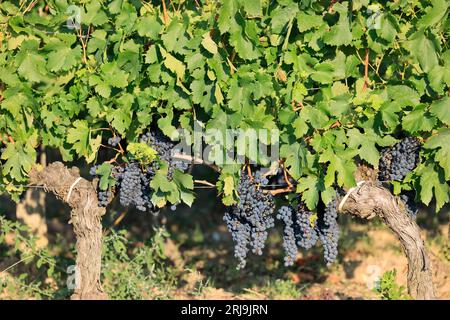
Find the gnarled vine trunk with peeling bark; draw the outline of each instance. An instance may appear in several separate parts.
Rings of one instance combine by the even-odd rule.
[[[76,248],[77,252],[76,263],[76,272],[78,272],[79,280],[78,284],[71,299],[106,299],[107,295],[103,291],[100,280],[101,268],[102,240],[102,229],[101,218],[105,213],[105,208],[98,207],[98,201],[96,191],[95,184],[87,180],[80,177],[79,169],[75,167],[69,169],[60,162],[56,162],[44,167],[34,167],[30,174],[30,184],[43,186],[45,190],[53,193],[60,199],[67,203],[71,208],[71,217],[70,221],[73,225],[75,234],[77,239]]]
[[[380,217],[385,224],[389,227],[399,240],[402,248],[407,257],[408,263],[408,273],[407,282],[408,292],[414,299],[435,299],[436,295],[432,279],[431,265],[425,245],[421,238],[419,228],[415,221],[411,218],[407,212],[404,204],[399,198],[394,196],[390,191],[374,179],[374,172],[368,171],[366,167],[363,175],[360,170],[356,173],[356,177],[359,183],[357,187],[348,191],[346,199],[341,199],[340,212],[344,213],[348,213],[361,218],[370,219],[376,216]]]

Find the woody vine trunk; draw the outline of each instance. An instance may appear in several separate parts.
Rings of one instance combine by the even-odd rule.
[[[340,213],[348,213],[361,218],[370,219],[378,216],[391,230],[399,240],[402,248],[407,257],[408,263],[408,273],[407,282],[408,292],[414,299],[435,299],[436,295],[432,278],[431,263],[424,243],[421,238],[419,228],[415,221],[410,217],[406,210],[404,203],[381,184],[374,179],[364,180],[360,175],[359,180],[357,175],[357,180],[361,181],[356,188],[350,191],[347,199],[341,199]]]
[[[101,268],[102,240],[102,231],[101,218],[105,213],[105,208],[98,207],[98,201],[96,193],[95,183],[80,177],[79,169],[74,167],[68,168],[58,161],[45,167],[34,167],[30,174],[30,184],[42,186],[47,191],[51,192],[71,207],[71,217],[69,223],[72,223],[77,240],[76,245],[77,254],[76,261],[76,287],[71,299],[106,299],[107,297],[102,288],[100,280]]]

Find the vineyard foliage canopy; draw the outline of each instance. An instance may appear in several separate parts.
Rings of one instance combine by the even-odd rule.
[[[156,126],[166,135],[173,138],[179,128],[191,131],[196,122],[206,129],[278,129],[280,133],[280,157],[289,174],[296,182],[295,192],[300,193],[307,206],[313,210],[321,198],[326,204],[334,197],[336,185],[348,188],[355,185],[354,172],[360,160],[377,168],[381,148],[393,145],[405,136],[417,136],[422,143],[420,164],[402,181],[393,181],[394,191],[413,189],[417,191],[417,199],[427,205],[433,200],[438,210],[449,201],[450,159],[450,52],[448,44],[450,25],[447,0],[346,1],[280,0],[172,0],[168,1],[108,0],[70,1],[62,0],[14,1],[9,0],[0,2],[0,124],[1,158],[0,191],[17,198],[27,181],[29,172],[36,162],[39,145],[58,150],[65,163],[83,158],[87,163],[95,163],[101,153],[108,150],[105,141],[112,136],[121,136],[125,150],[113,149],[121,161],[135,157],[141,160],[155,157],[152,149],[146,150],[139,143],[139,136]],[[152,183],[154,204],[160,206],[167,202],[191,204],[194,199],[192,175],[177,172],[171,180],[157,173]],[[225,204],[235,203],[241,164],[219,164],[218,190]],[[109,178],[108,166],[104,165],[98,172],[102,176],[100,187],[106,188],[115,182]],[[260,165],[266,167],[271,165],[258,158]]]

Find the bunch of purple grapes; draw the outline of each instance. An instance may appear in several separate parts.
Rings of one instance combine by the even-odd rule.
[[[296,218],[295,232],[298,246],[299,246],[305,249],[309,249],[315,245],[318,239],[317,226],[316,228],[315,220],[312,218],[314,214],[312,211],[308,210],[304,202],[300,200],[297,207]]]
[[[155,173],[152,165],[143,168],[139,163],[133,161],[120,166],[113,167],[111,174],[116,180],[116,192],[118,192],[120,204],[124,206],[134,206],[138,210],[151,212],[156,215],[158,212],[150,200],[151,194],[150,182]],[[104,190],[97,189],[97,192],[100,206],[107,206],[113,198],[113,193],[110,189]],[[92,166],[89,173],[94,176],[97,176],[97,170],[98,166]]]
[[[382,181],[398,180],[400,181],[404,179],[408,173],[415,169],[419,162],[420,141],[414,137],[406,137],[392,147],[382,150],[379,168],[379,180]],[[411,217],[415,219],[417,215],[418,209],[415,202],[415,196],[414,192],[403,191],[400,195],[401,200],[404,202],[406,210]]]
[[[314,213],[308,209],[302,200],[298,199],[297,211],[291,206],[282,206],[278,212],[277,219],[284,221],[284,227],[283,246],[285,250],[285,265],[289,266],[293,264],[297,255],[298,247],[309,249],[315,245],[320,238],[324,251],[324,258],[328,265],[337,258],[338,250],[339,227],[337,221],[337,197],[322,210],[318,212],[316,221],[312,219]]]
[[[293,265],[296,259],[297,254],[298,250],[296,242],[296,235],[293,217],[293,210],[291,206],[283,206],[278,210],[277,219],[282,220],[284,223],[283,246],[285,253],[284,262],[285,266],[289,266]]]
[[[379,165],[379,180],[382,181],[399,180],[399,181],[403,180],[408,173],[415,169],[420,159],[419,160],[420,143],[418,139],[414,137],[406,137],[392,147],[383,149],[381,153],[381,157]]]
[[[338,253],[338,242],[340,231],[339,226],[337,222],[337,208],[338,202],[336,197],[331,202],[326,205],[324,210],[318,212],[318,218],[317,220],[316,229],[324,250],[324,258],[328,265],[335,261],[337,257]]]
[[[160,166],[158,159],[144,166],[135,161],[116,166],[112,170],[111,174],[116,180],[116,184],[115,191],[118,192],[121,205],[126,206],[133,206],[142,211],[149,211],[155,214],[158,212],[151,202],[151,192],[150,183]],[[189,166],[189,162],[174,159],[172,156],[175,144],[160,132],[149,132],[140,137],[140,141],[149,144],[158,154],[159,160],[165,161],[169,164],[168,178],[171,179],[175,169],[185,171]],[[99,206],[107,206],[113,198],[113,193],[110,189],[104,190],[98,189]],[[108,139],[108,144],[114,147],[120,143],[121,139],[118,135]],[[98,166],[93,166],[90,170],[91,176],[98,176],[96,173]],[[175,210],[177,205],[173,205],[170,209]]]
[[[253,179],[245,172],[242,172],[237,190],[239,197],[239,202],[238,204],[228,208],[224,216],[224,220],[226,224],[235,244],[235,256],[239,261],[237,268],[239,269],[245,267],[247,254],[251,247],[253,254],[261,255],[268,235],[268,230],[274,226],[274,221],[273,217],[274,209],[274,203],[273,196],[267,193],[264,193],[262,187],[267,185],[268,181],[260,172],[256,172]]]
[[[149,209],[153,209],[153,205],[150,201],[149,178],[146,172],[142,169],[138,163],[134,162],[130,162],[125,167],[121,173],[120,171],[117,177],[116,177],[120,187],[119,192],[119,200],[122,206],[134,206],[141,211],[146,211]]]

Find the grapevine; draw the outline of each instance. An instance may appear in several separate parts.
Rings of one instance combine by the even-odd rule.
[[[448,4],[445,0],[421,1],[262,1],[256,0],[180,1],[134,1],[126,0],[58,1],[54,0],[25,2],[8,0],[0,2],[0,191],[18,202],[26,189],[40,187],[53,192],[69,205],[73,194],[84,199],[81,192],[92,189],[85,180],[64,180],[67,185],[43,186],[30,178],[39,176],[38,153],[52,150],[64,164],[90,167],[90,181],[96,194],[94,213],[97,223],[116,197],[122,206],[156,214],[162,208],[177,209],[180,204],[193,205],[199,186],[216,189],[218,198],[226,207],[223,218],[231,235],[239,268],[244,268],[249,253],[262,254],[275,221],[283,223],[284,265],[294,265],[298,248],[311,249],[318,241],[322,244],[325,262],[329,264],[338,258],[339,221],[338,212],[345,191],[352,204],[363,186],[385,191],[396,200],[376,203],[401,204],[390,211],[410,214],[403,222],[414,226],[419,204],[439,211],[450,202],[450,62]],[[195,176],[194,164],[212,167],[216,175],[207,181]],[[255,152],[244,138],[247,131],[257,134]],[[193,152],[184,155],[177,143],[187,135],[186,146]],[[369,168],[373,174],[370,179],[359,175],[361,166]],[[366,211],[368,217],[382,216],[378,207]],[[74,8],[83,14],[68,17]]]

